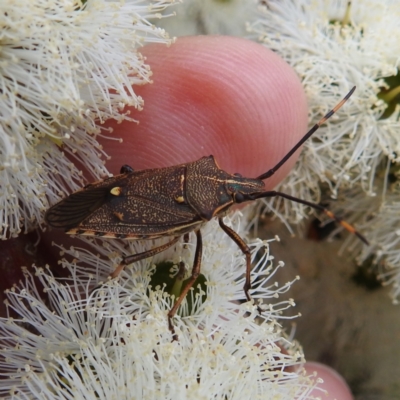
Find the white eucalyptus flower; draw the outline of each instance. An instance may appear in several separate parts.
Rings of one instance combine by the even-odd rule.
[[[32,1],[17,0],[10,2],[2,2],[0,6],[1,45],[0,64],[0,90],[3,98],[0,104],[0,238],[15,236],[22,230],[27,230],[35,220],[40,222],[43,210],[48,207],[48,199],[53,202],[65,193],[78,188],[81,184],[80,172],[70,159],[75,159],[82,162],[95,178],[107,174],[103,161],[106,155],[96,140],[96,136],[107,134],[99,125],[109,118],[120,120],[125,118],[124,106],[128,105],[141,108],[143,100],[135,94],[132,85],[149,83],[151,72],[136,49],[147,42],[171,43],[165,31],[152,25],[149,20],[160,17],[160,13],[171,1],[128,0],[122,1],[88,0],[50,0]]]
[[[318,199],[319,194],[309,194],[317,189],[314,182],[323,181],[331,185],[334,195],[340,186],[357,182],[370,194],[374,194],[374,176],[379,163],[387,157],[394,160],[400,150],[400,145],[396,135],[399,126],[394,113],[389,119],[380,120],[386,105],[377,97],[384,85],[382,78],[395,75],[399,61],[399,44],[388,31],[392,33],[400,28],[397,22],[399,11],[395,2],[388,1],[378,4],[369,1],[352,3],[350,11],[350,25],[339,23],[345,20],[347,1],[284,1],[268,1],[268,7],[261,8],[259,20],[250,27],[253,32],[257,32],[264,43],[278,53],[294,67],[303,81],[309,101],[310,119],[314,122],[337,103],[354,84],[358,87],[351,98],[336,115],[323,125],[313,139],[306,143],[297,172],[291,174],[283,185],[306,198]]]
[[[304,374],[302,350],[284,334],[278,322],[281,312],[292,305],[292,301],[279,301],[279,295],[287,291],[292,282],[281,285],[273,281],[276,268],[268,251],[268,243],[257,240],[250,245],[254,262],[258,250],[263,251],[252,272],[252,279],[257,281],[253,290],[253,298],[263,298],[265,311],[261,317],[252,303],[237,303],[244,300],[243,283],[244,257],[235,244],[213,221],[204,228],[204,248],[202,270],[207,282],[199,291],[192,290],[173,321],[179,340],[172,342],[166,315],[172,304],[171,296],[158,285],[150,289],[155,265],[166,260],[191,264],[195,246],[191,241],[186,249],[182,243],[150,259],[141,261],[125,269],[118,279],[99,284],[110,273],[110,260],[116,265],[121,256],[145,249],[142,244],[135,242],[125,246],[115,242],[103,242],[104,246],[92,243],[92,249],[65,249],[67,256],[76,257],[79,261],[62,261],[71,274],[70,282],[55,279],[50,270],[36,269],[36,274],[48,300],[43,300],[33,276],[27,272],[25,281],[8,292],[8,308],[19,317],[0,320],[2,347],[0,367],[3,375],[0,393],[3,398],[24,399],[108,399],[112,398],[205,399],[307,399],[316,385],[315,378]],[[227,223],[242,234],[238,212]]]
[[[400,185],[397,181],[392,184],[386,185],[377,189],[377,196],[373,197],[366,197],[364,192],[358,187],[352,190],[345,191],[342,196],[338,196],[338,201],[334,204],[334,208],[340,209],[346,219],[352,223],[356,223],[361,231],[368,232],[369,241],[375,245],[370,247],[362,246],[360,242],[353,237],[348,237],[343,246],[350,250],[353,255],[358,257],[358,261],[371,275],[375,275],[385,285],[391,285],[391,296],[394,303],[398,303],[398,298],[400,294],[400,200]],[[351,202],[346,201],[346,198],[352,198]]]
[[[173,9],[176,14],[174,18],[163,19],[155,24],[167,30],[171,35],[178,36],[213,34],[217,34],[243,37],[246,36],[246,24],[256,12],[257,8],[257,2],[252,0],[188,0],[176,4]]]
[[[296,168],[280,186],[281,190],[294,196],[316,202],[339,196],[340,200],[332,207],[349,212],[354,209],[360,219],[351,218],[374,244],[369,248],[361,250],[363,259],[379,250],[381,256],[390,258],[391,262],[400,259],[400,247],[398,241],[392,240],[393,226],[383,222],[390,216],[384,211],[393,207],[393,196],[381,190],[388,187],[389,162],[395,165],[400,162],[399,119],[399,107],[395,100],[399,90],[396,79],[400,62],[400,45],[397,39],[400,35],[400,9],[397,1],[389,0],[377,3],[369,0],[354,2],[321,0],[267,1],[265,6],[261,7],[258,20],[251,25],[250,29],[265,45],[278,53],[297,71],[303,82],[309,101],[310,121],[314,123],[337,103],[354,84],[358,87],[350,99],[305,145]],[[287,218],[290,214],[297,222],[304,216],[303,206],[273,201],[270,203],[275,208],[280,208],[281,215]],[[340,192],[357,194],[356,199],[352,196],[340,196]],[[382,222],[375,224],[365,223],[372,218]],[[359,201],[361,196],[370,196],[360,205]],[[400,268],[397,282],[400,283]]]

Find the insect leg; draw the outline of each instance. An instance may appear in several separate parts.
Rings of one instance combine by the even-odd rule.
[[[160,246],[143,252],[128,256],[123,258],[121,262],[118,266],[113,272],[110,276],[112,279],[118,276],[121,272],[125,266],[140,260],[145,259],[152,256],[157,254],[167,249],[176,243],[180,239],[177,237],[172,240]]]
[[[369,243],[365,237],[361,234],[351,225],[337,216],[332,212],[326,208],[318,204],[307,201],[281,192],[275,191],[268,191],[266,192],[260,193],[253,196],[252,195],[252,199],[255,199],[269,197],[281,197],[289,200],[295,202],[305,205],[323,212],[329,217],[346,229],[346,230],[355,235],[362,241],[367,245],[369,245]]]
[[[246,270],[245,283],[243,289],[246,297],[248,301],[251,301],[252,299],[248,291],[251,289],[251,275],[250,277],[251,269],[251,253],[249,248],[242,238],[232,229],[224,224],[222,217],[218,219],[220,226],[229,237],[235,242],[246,257]],[[259,311],[261,311],[260,307],[257,306]]]
[[[173,336],[173,340],[179,340],[176,334],[173,326],[172,319],[176,313],[178,308],[195,282],[198,277],[200,273],[201,264],[202,256],[202,238],[200,230],[197,230],[195,233],[197,238],[197,242],[191,276],[188,282],[175,302],[171,309],[168,313],[168,322],[169,328]]]

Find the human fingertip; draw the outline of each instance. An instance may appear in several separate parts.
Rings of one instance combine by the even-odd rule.
[[[343,377],[337,372],[333,369],[326,365],[320,363],[314,362],[308,362],[305,364],[305,368],[308,374],[316,373],[317,375],[322,381],[318,386],[311,394],[323,400],[354,400],[354,398],[349,387]]]
[[[162,45],[153,45],[143,48],[143,53],[153,72],[153,84],[134,89],[144,98],[145,104],[143,112],[131,110],[133,117],[141,122],[137,125],[126,121],[119,125],[114,124],[115,135],[123,137],[125,145],[119,146],[112,143],[104,144],[108,153],[120,162],[129,163],[135,168],[160,167],[193,161],[213,153],[222,169],[232,173],[237,172],[250,177],[258,176],[276,164],[306,131],[307,119],[306,99],[300,82],[294,71],[273,52],[258,44],[244,39],[220,36],[197,36],[178,39],[176,43],[168,48]],[[290,160],[270,183],[271,188],[287,172],[294,160]]]

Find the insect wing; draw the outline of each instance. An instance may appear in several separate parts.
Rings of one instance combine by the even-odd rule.
[[[124,186],[118,182],[109,191],[114,195],[104,205],[96,210],[90,217],[83,221],[79,228],[99,231],[110,232],[120,235],[132,235],[142,238],[155,237],[185,232],[193,229],[192,226],[199,223],[201,219],[195,212],[184,200],[184,179],[187,167],[183,165],[168,168],[142,171],[139,175],[135,173],[128,174]]]
[[[45,219],[48,225],[56,228],[65,229],[69,229],[77,226],[85,219],[107,202],[110,197],[110,190],[115,184],[114,182],[104,183],[109,181],[107,180],[98,184],[94,184],[80,190],[70,195],[53,206],[46,212]],[[110,179],[115,181],[115,177]]]
[[[167,235],[180,234],[192,230],[194,226],[202,222],[200,218],[190,206],[184,202],[184,180],[186,167],[183,165],[162,169],[137,171],[117,176],[109,180],[95,184],[71,195],[51,208],[46,215],[46,219],[49,225],[61,228],[69,229],[73,228],[69,233],[109,236],[129,237],[134,238],[153,238]]]

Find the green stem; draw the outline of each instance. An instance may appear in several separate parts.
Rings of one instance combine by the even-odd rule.
[[[379,98],[386,102],[387,103],[389,103],[395,99],[395,97],[399,95],[400,93],[400,86],[398,86],[394,88],[385,93],[380,93]]]
[[[350,16],[351,2],[350,0],[347,4],[346,11],[344,16],[341,22],[342,27],[343,26],[351,24],[350,23]]]

